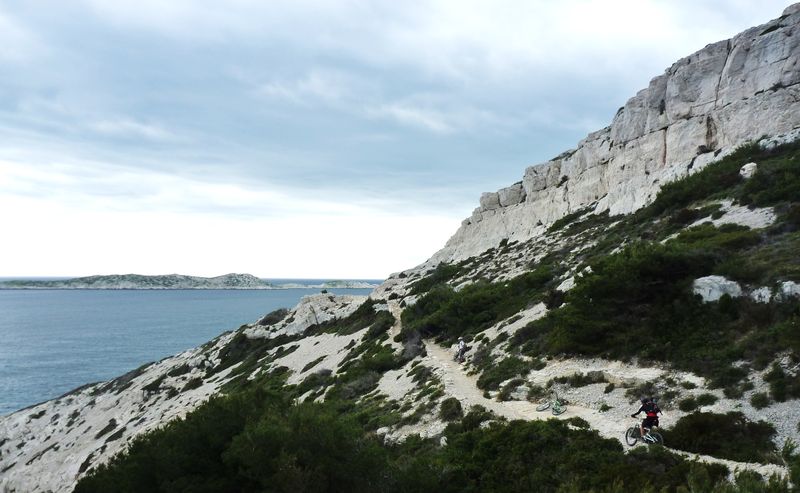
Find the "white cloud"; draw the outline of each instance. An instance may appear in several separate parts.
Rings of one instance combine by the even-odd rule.
[[[313,69],[304,77],[293,80],[272,80],[268,82],[258,84],[255,91],[257,95],[267,98],[282,100],[290,103],[311,106],[322,104],[333,106],[352,102],[362,95],[365,89],[365,84],[352,75],[339,71],[319,69]],[[244,73],[240,69],[238,73]]]
[[[212,184],[158,175],[115,173],[107,176],[102,170],[84,171],[61,165],[39,170],[17,163],[1,162],[0,167],[0,210],[13,212],[0,215],[0,230],[8,232],[0,245],[0,259],[15,259],[0,265],[0,276],[78,275],[133,272],[151,274],[177,272],[215,276],[227,272],[247,272],[266,277],[379,278],[422,262],[444,243],[457,226],[460,218],[434,214],[397,213],[346,203],[294,196],[287,192],[249,189],[233,184]],[[46,188],[53,192],[45,196],[29,193]],[[225,213],[237,209],[250,210],[251,214]],[[105,187],[102,194],[93,194],[94,187]],[[254,213],[271,208],[279,213]],[[80,186],[88,180],[92,190]],[[198,208],[182,209],[194,203]]]
[[[128,138],[142,138],[155,141],[165,141],[177,139],[173,133],[158,125],[144,123],[128,119],[116,119],[114,120],[102,120],[90,124],[89,128],[101,134],[117,137]]]
[[[32,56],[40,52],[42,48],[35,36],[19,22],[10,16],[2,10],[0,10],[0,62],[22,62],[30,60]]]
[[[420,128],[431,131],[435,133],[446,134],[452,133],[455,129],[452,125],[447,122],[447,116],[438,111],[414,106],[402,103],[392,103],[390,104],[380,105],[366,110],[367,115],[376,118],[389,118],[401,124]]]

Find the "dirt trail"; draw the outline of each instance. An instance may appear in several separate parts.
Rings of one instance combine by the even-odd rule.
[[[620,440],[625,448],[629,447],[623,442],[625,430],[635,422],[626,415],[622,416],[611,413],[602,413],[597,410],[568,403],[566,412],[558,416],[553,416],[549,410],[541,412],[536,410],[536,404],[526,401],[500,401],[484,397],[483,392],[477,386],[477,376],[467,375],[464,368],[460,363],[453,361],[453,352],[430,341],[424,341],[427,353],[424,363],[434,369],[441,378],[445,388],[445,394],[457,398],[465,409],[475,405],[480,405],[498,415],[511,420],[517,419],[528,420],[567,419],[574,417],[579,417],[585,420],[604,437]],[[694,454],[674,449],[668,449],[673,453],[705,463],[715,463],[725,465],[732,472],[746,470],[754,471],[766,477],[776,474],[785,478],[788,474],[787,468],[778,465],[737,462],[705,455]],[[388,308],[397,320],[389,331],[390,339],[394,346],[401,346],[392,340],[402,329],[401,315],[402,309],[396,301],[388,301]]]
[[[480,405],[500,416],[510,419],[536,420],[555,419],[568,419],[572,417],[579,417],[585,420],[604,437],[622,441],[626,429],[634,422],[630,419],[620,419],[615,415],[610,415],[588,408],[570,404],[564,414],[554,417],[549,410],[542,412],[536,411],[536,404],[526,401],[506,401],[502,402],[484,397],[483,393],[477,386],[477,377],[467,375],[460,363],[453,361],[453,352],[427,340],[425,344],[428,356],[424,359],[426,364],[438,370],[444,384],[446,394],[457,398],[465,409],[473,405]],[[737,470],[748,470],[755,471],[766,477],[776,474],[782,477],[787,477],[786,467],[770,464],[745,463],[690,453],[673,449],[668,449],[674,453],[701,462],[723,464],[733,473]]]

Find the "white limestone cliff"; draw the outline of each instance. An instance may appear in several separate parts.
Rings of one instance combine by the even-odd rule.
[[[650,202],[663,184],[700,169],[744,143],[765,136],[800,135],[800,6],[799,2],[787,8],[779,18],[743,32],[729,40],[714,43],[675,63],[627,102],[616,114],[610,126],[590,134],[574,149],[544,163],[527,168],[521,182],[495,192],[482,194],[479,206],[441,250],[427,264],[463,260],[496,246],[503,239],[523,241],[540,235],[548,225],[567,214],[586,208],[598,213],[607,211],[613,215],[632,212]]]

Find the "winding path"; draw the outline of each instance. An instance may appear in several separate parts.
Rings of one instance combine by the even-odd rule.
[[[617,416],[606,414],[590,408],[569,404],[565,413],[555,417],[548,411],[542,412],[536,411],[536,404],[526,401],[500,401],[484,397],[483,392],[477,386],[477,377],[466,374],[461,364],[453,361],[453,352],[430,341],[424,341],[427,354],[423,362],[437,371],[445,387],[445,394],[457,398],[465,409],[475,405],[480,405],[498,415],[511,420],[519,419],[526,420],[565,419],[579,417],[587,421],[601,436],[623,441],[625,430],[631,425],[630,420],[619,420]],[[776,474],[781,477],[788,477],[788,472],[785,467],[773,464],[747,463],[728,460],[705,455],[696,454],[674,449],[669,449],[672,453],[705,463],[713,463],[725,465],[734,475],[736,471],[748,470],[757,472],[766,478]],[[390,312],[396,317],[396,322],[390,330],[391,339],[400,332],[402,325],[400,318],[402,310],[397,303],[389,301]]]

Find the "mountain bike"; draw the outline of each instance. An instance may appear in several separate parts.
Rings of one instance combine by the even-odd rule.
[[[543,399],[540,403],[536,408],[537,411],[544,411],[550,408],[553,415],[558,415],[563,414],[566,410],[566,401],[559,399],[557,394],[554,390],[548,398]]]
[[[644,427],[645,433],[644,437],[641,434],[640,426],[637,420],[635,425],[627,429],[625,433],[625,442],[630,446],[634,446],[639,440],[646,444],[658,444],[663,445],[663,438],[661,434],[656,431],[653,431],[649,428]]]

